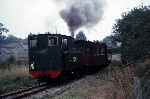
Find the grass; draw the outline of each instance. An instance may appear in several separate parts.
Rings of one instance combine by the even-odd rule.
[[[3,93],[8,92],[13,90],[17,90],[18,88],[22,88],[30,86],[37,81],[33,80],[29,73],[28,69],[29,68],[25,66],[21,66],[11,65],[11,68],[4,68],[2,69],[1,67],[0,72],[0,94]]]
[[[1,73],[0,78],[2,78],[8,76],[18,76],[16,75],[23,76],[29,76],[28,68],[24,66],[20,66],[20,67],[12,65],[11,68],[0,69],[0,75]]]

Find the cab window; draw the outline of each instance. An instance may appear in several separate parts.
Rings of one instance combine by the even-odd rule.
[[[30,42],[30,48],[33,48],[37,46],[37,39],[31,39]]]
[[[67,48],[68,42],[69,41],[65,38],[63,38],[62,41],[62,48]]]
[[[49,37],[48,40],[48,46],[56,46],[58,42],[58,38],[56,37]]]
[[[62,42],[62,44],[67,46],[67,39],[63,39]]]

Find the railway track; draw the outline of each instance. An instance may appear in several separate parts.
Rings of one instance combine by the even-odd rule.
[[[41,83],[43,84],[35,85],[35,86],[20,90],[7,93],[0,95],[0,99],[17,99],[26,98],[31,96],[36,95],[36,94],[46,90],[50,90],[49,93],[50,91],[49,96],[51,97],[55,97],[56,95],[60,95],[61,94],[70,88],[70,85],[68,85],[57,87],[53,87],[49,85],[46,83]]]
[[[25,89],[21,89],[16,91],[11,92],[0,95],[0,99],[19,99],[33,94],[37,93],[46,89],[50,87],[45,83],[42,83]]]

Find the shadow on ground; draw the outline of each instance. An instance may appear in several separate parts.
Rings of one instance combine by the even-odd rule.
[[[66,85],[70,83],[74,83],[72,82],[77,81],[89,75],[93,75],[105,69],[106,67],[107,66],[103,67],[105,66],[98,68],[89,68],[85,70],[81,69],[83,70],[80,70],[64,74],[63,76],[58,79],[43,78],[38,80],[40,82],[46,82],[47,83],[49,87],[58,87]]]

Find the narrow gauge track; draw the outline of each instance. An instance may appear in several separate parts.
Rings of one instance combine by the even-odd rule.
[[[42,83],[38,85],[35,85],[35,86],[20,90],[11,92],[9,93],[7,93],[0,95],[0,99],[19,99],[29,97],[33,95],[37,95],[35,94],[39,93],[48,89],[52,91],[50,92],[49,96],[51,97],[55,97],[53,96],[59,95],[64,92],[70,88],[71,88],[70,85],[65,85],[54,87],[51,86],[46,83]]]
[[[7,93],[0,95],[0,99],[18,99],[31,95],[39,92],[49,88],[49,87],[46,83],[42,83],[37,85],[24,89],[20,89],[20,90]]]

